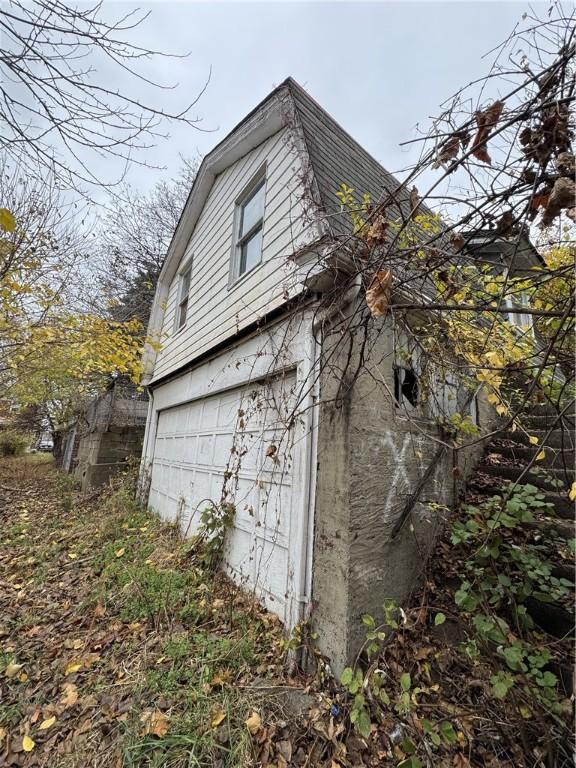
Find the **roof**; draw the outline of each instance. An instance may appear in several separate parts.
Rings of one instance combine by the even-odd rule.
[[[373,203],[379,202],[386,193],[395,193],[401,185],[399,181],[390,173],[347,132],[292,78],[288,78],[279,88],[286,87],[293,101],[294,107],[300,120],[313,174],[318,188],[321,204],[333,235],[350,235],[350,218],[348,212],[342,211],[336,193],[343,182],[361,195],[368,192]]]
[[[178,269],[212,186],[217,175],[281,130],[287,127],[293,128],[294,143],[301,155],[310,197],[311,212],[317,224],[318,240],[325,234],[338,237],[351,235],[352,222],[348,211],[342,210],[336,194],[343,183],[355,190],[359,198],[367,193],[374,204],[379,203],[386,194],[398,190],[401,183],[391,174],[339,125],[296,81],[289,77],[278,86],[234,127],[204,158],[199,168],[168,250],[159,278],[149,321],[149,334],[153,339],[162,326],[163,308],[170,284]],[[144,357],[144,371],[153,370],[156,353],[152,345],[147,345]],[[408,195],[405,191],[401,196],[409,211]]]
[[[316,201],[332,235],[350,235],[351,224],[348,212],[342,211],[336,194],[343,182],[357,191],[358,195],[369,194],[375,204],[388,192],[394,192],[401,186],[399,181],[390,173],[354,139],[292,78],[288,77],[237,124],[204,158],[200,166],[181,216],[164,264],[162,277],[170,279],[174,271],[168,268],[174,253],[178,252],[177,263],[189,239],[215,176],[276,132],[290,123],[294,115],[300,128],[313,177],[312,181],[318,194]]]

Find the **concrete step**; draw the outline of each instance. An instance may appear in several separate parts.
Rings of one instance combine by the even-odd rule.
[[[576,531],[574,521],[560,520],[537,520],[530,523],[526,522],[522,524],[527,530],[531,530],[543,537],[548,541],[552,538],[557,537],[564,540],[569,541],[575,537]]]
[[[576,585],[576,571],[573,565],[571,566],[566,565],[562,564],[557,564],[552,569],[552,575],[556,578],[561,578],[565,579],[570,582],[574,585]]]
[[[560,494],[552,492],[546,492],[544,501],[548,503],[553,504],[556,516],[562,519],[569,520],[574,520],[575,516],[575,504],[569,499],[567,494]]]
[[[527,464],[535,458],[542,451],[542,446],[524,445],[517,443],[503,445],[497,441],[488,446],[487,451],[492,454],[494,453],[502,456],[508,458],[521,461]],[[553,448],[549,446],[544,446],[545,458],[537,463],[539,465],[560,468],[575,469],[576,453],[572,448],[572,450]]]
[[[552,431],[546,440],[545,446],[561,449],[559,448],[573,449],[576,445],[575,435],[570,432],[558,429]],[[518,430],[516,431],[506,431],[499,434],[496,439],[504,439],[509,440],[526,445],[531,445],[528,437],[533,436],[538,438],[538,443],[540,446],[547,435],[547,431],[537,430],[531,430],[528,435]]]
[[[558,638],[562,638],[573,634],[575,616],[573,610],[569,611],[565,607],[552,603],[546,603],[531,597],[526,600],[526,605],[528,612],[535,622],[537,624],[549,634]]]
[[[522,415],[519,420],[523,425],[543,429],[554,427],[559,429],[562,425],[566,429],[573,432],[575,423],[574,418],[564,415],[559,421],[558,414],[545,414],[531,413]]]
[[[567,493],[561,494],[544,490],[544,501],[549,504],[553,505],[554,509],[552,514],[561,519],[570,521],[575,519],[575,505],[568,497]],[[505,493],[510,481],[502,478],[494,477],[494,483],[489,490],[485,485],[482,485],[472,477],[467,489],[483,495],[491,495],[494,491]]]
[[[519,480],[523,484],[529,483],[543,489],[559,492],[568,488],[575,479],[575,470],[570,470],[566,471],[557,469],[549,468],[543,469],[542,472],[531,470],[527,472],[521,467],[509,466],[498,464],[488,464],[483,462],[477,466],[478,471],[497,477],[513,481]]]
[[[556,406],[551,404],[539,403],[540,404],[527,405],[524,410],[527,413],[534,413],[538,415],[556,416],[560,413],[569,417],[574,417],[574,412],[575,410],[572,404],[565,403],[564,406]],[[566,411],[563,409],[567,407]]]

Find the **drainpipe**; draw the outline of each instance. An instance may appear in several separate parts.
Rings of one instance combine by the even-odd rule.
[[[147,480],[148,468],[153,461],[148,461],[148,451],[150,443],[154,447],[157,419],[153,419],[154,411],[154,392],[150,386],[146,386],[146,391],[149,398],[148,410],[146,424],[140,468],[138,484],[138,500],[142,505],[147,505],[148,499],[148,484]]]

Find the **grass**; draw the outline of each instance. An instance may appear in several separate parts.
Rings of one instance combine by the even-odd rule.
[[[36,453],[27,453],[21,458],[25,461],[30,464],[52,464],[54,461],[54,457],[52,453],[48,452],[40,452]]]
[[[279,623],[262,611],[222,575],[204,570],[189,541],[180,540],[177,530],[136,505],[131,477],[118,482],[113,490],[87,503],[72,477],[56,472],[45,454],[29,454],[21,458],[2,461],[6,483],[14,489],[5,510],[0,561],[0,578],[12,587],[0,596],[0,675],[10,661],[23,664],[24,681],[7,680],[0,708],[0,727],[5,729],[6,744],[18,746],[26,733],[36,742],[31,758],[52,768],[186,768],[191,767],[246,768],[255,764],[253,740],[244,722],[253,710],[262,708],[262,696],[251,683],[266,674],[282,678],[283,644]],[[58,702],[67,683],[77,689],[79,709],[62,707]],[[166,729],[150,730],[146,724],[151,711],[165,719]],[[53,715],[57,720],[49,730],[40,731],[38,722]]]

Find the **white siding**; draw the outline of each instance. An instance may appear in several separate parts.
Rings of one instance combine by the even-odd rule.
[[[283,129],[222,172],[215,180],[181,262],[192,260],[191,286],[187,323],[179,332],[175,332],[175,315],[178,291],[178,275],[173,279],[167,296],[162,329],[162,348],[157,358],[153,378],[158,379],[201,355],[284,302],[287,295],[293,296],[299,289],[294,278],[294,270],[288,258],[297,245],[301,245],[307,236],[302,221],[302,194],[300,182],[300,163],[293,149],[288,129]],[[262,263],[231,287],[229,281],[233,239],[235,201],[265,161],[267,165]]]

